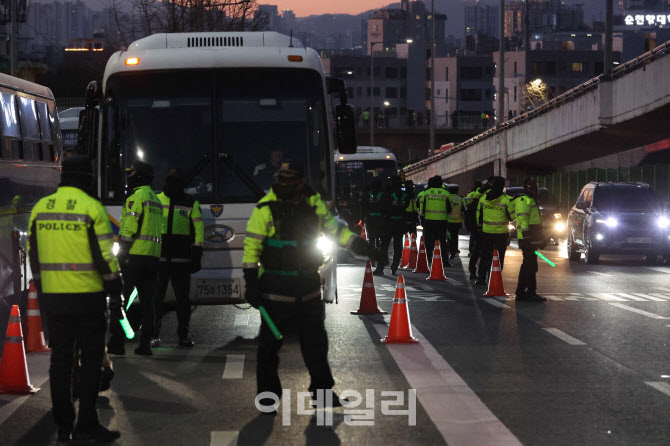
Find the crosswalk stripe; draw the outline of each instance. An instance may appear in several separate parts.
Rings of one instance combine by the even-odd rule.
[[[245,326],[249,324],[250,315],[241,314],[237,314],[235,318],[234,325],[237,326]]]
[[[660,315],[649,312],[632,307],[618,303],[612,302],[608,303],[613,306],[642,315],[650,318],[657,319],[670,319],[669,317],[660,316]]]
[[[239,379],[243,378],[244,363],[245,359],[245,354],[239,355],[226,355],[226,362],[223,374],[221,379]]]
[[[613,293],[624,298],[626,298],[635,301],[646,301],[651,300],[646,298],[646,295],[639,294],[641,295],[638,296],[643,296],[644,297],[639,297],[635,295],[633,295],[625,293]],[[650,299],[653,300],[655,299]]]
[[[634,295],[646,298],[646,299],[654,301],[663,301],[665,300],[651,295],[650,295],[638,293],[633,293]]]
[[[626,299],[618,297],[608,293],[586,293],[588,294],[599,299],[607,301],[626,301]]]
[[[563,299],[559,297],[550,295],[545,295],[544,298],[545,296],[548,300],[557,301],[563,301]]]
[[[611,276],[611,274],[605,273],[594,271],[586,271],[589,273],[598,275],[607,276]]]
[[[654,293],[651,295],[654,296],[658,298],[660,298],[665,301],[666,301],[670,300],[670,296],[666,294]]]
[[[500,308],[505,308],[509,309],[512,308],[499,301],[491,298],[482,298],[484,299],[480,299],[480,301],[487,303],[495,307]]]
[[[239,437],[239,431],[211,431],[210,436],[210,446],[237,446]]]
[[[670,268],[662,267],[645,267],[646,269],[664,273],[669,274],[670,274]]]
[[[450,278],[448,279],[448,283],[450,283],[457,286],[463,286],[464,284],[454,279]]]
[[[670,396],[670,384],[666,382],[662,382],[656,381],[658,382],[646,382],[644,383],[648,385],[665,394],[665,395]]]
[[[585,343],[573,337],[558,329],[554,328],[543,328],[544,330],[558,338],[571,345],[586,345]]]

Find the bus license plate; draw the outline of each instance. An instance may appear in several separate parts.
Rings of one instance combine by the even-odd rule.
[[[630,244],[647,244],[651,243],[651,238],[633,237],[629,237],[626,241]]]
[[[196,292],[198,297],[221,298],[237,298],[241,297],[240,283],[240,279],[198,279],[196,282]]]

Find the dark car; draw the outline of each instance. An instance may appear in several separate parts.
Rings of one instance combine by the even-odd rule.
[[[670,220],[666,217],[653,189],[645,183],[614,183],[590,182],[582,190],[576,203],[570,211],[568,221],[568,238],[567,245],[569,260],[578,261],[584,252],[586,263],[593,264],[597,263],[601,254],[632,254],[645,255],[646,262],[654,263],[659,255],[667,255],[669,246],[668,239],[670,232]]]
[[[548,243],[552,241],[556,244],[561,240],[565,238],[566,231],[565,220],[560,213],[557,212],[558,207],[551,192],[546,188],[539,188],[538,204],[544,231]],[[507,187],[504,193],[514,198],[523,192],[523,187]],[[516,228],[514,224],[510,224],[510,231],[512,236],[516,238]]]

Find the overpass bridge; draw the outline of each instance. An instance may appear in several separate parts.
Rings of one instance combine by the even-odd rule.
[[[478,178],[486,178],[492,175],[502,175],[509,179],[528,174],[546,174],[568,166],[610,155],[670,138],[670,56],[670,41],[616,68],[611,79],[607,80],[601,75],[555,98],[534,110],[478,135],[449,150],[404,168],[407,177],[416,183],[425,181],[432,176],[439,175],[449,181],[469,186]]]

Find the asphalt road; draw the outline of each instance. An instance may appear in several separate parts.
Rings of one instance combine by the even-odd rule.
[[[602,256],[600,265],[568,262],[564,246],[547,248],[544,253],[557,264],[554,269],[542,262],[538,276],[539,292],[550,300],[545,303],[515,302],[514,297],[494,299],[480,297],[486,289],[472,286],[467,273],[467,239],[461,239],[461,258],[445,271],[450,281],[427,283],[425,274],[404,273],[411,324],[420,344],[388,346],[379,341],[386,334],[388,317],[350,315],[359,307],[364,263],[347,255],[341,257],[338,272],[339,304],[327,305],[327,325],[330,341],[329,359],[336,379],[335,391],[361,403],[355,408],[340,408],[310,413],[297,393],[307,391],[308,381],[297,339],[288,332],[279,367],[284,389],[290,389],[291,401],[281,405],[277,417],[261,415],[254,406],[256,336],[260,321],[258,311],[224,307],[197,308],[192,318],[194,350],[176,348],[175,313],[168,315],[163,328],[163,344],[151,359],[130,355],[114,360],[116,375],[111,390],[100,394],[99,409],[102,423],[123,432],[119,444],[208,445],[336,445],[340,444],[471,445],[668,445],[670,439],[670,266],[644,266],[640,258]],[[21,400],[0,395],[0,444],[49,444],[57,433],[50,414],[49,384],[46,380],[37,394]],[[394,276],[374,277],[379,308],[391,313],[396,280]],[[506,292],[514,293],[522,254],[512,245],[507,254],[503,275]],[[30,358],[33,380],[44,381],[45,356]],[[407,409],[410,414],[390,414],[393,409]],[[389,406],[402,393],[403,404]],[[411,397],[416,390],[415,410]]]

